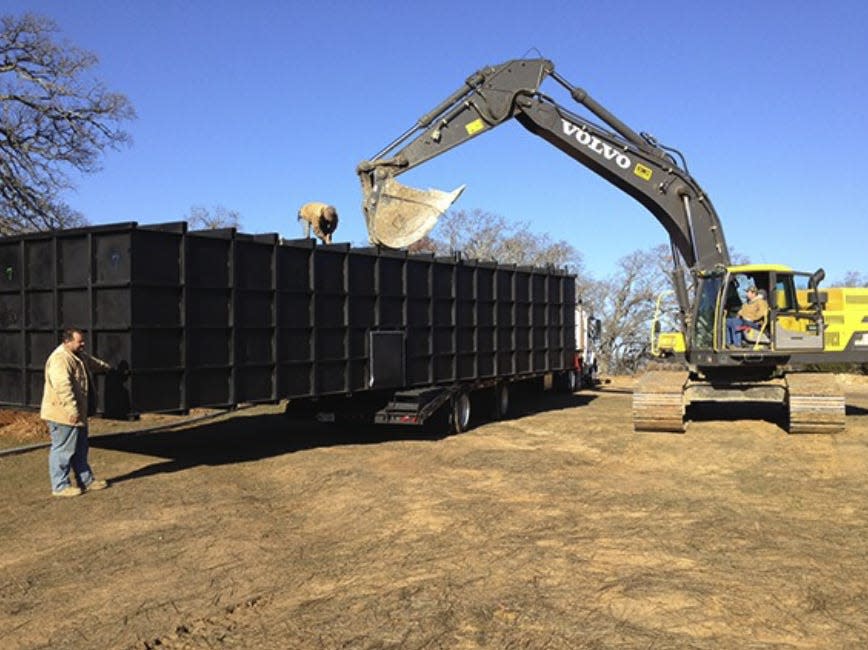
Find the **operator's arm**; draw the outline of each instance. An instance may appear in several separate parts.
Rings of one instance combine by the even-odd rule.
[[[86,365],[89,370],[93,373],[104,373],[111,370],[112,366],[108,363],[98,358],[83,352],[81,352],[79,357]]]

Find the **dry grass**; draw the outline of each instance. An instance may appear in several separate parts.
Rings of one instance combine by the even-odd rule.
[[[517,418],[442,439],[408,437],[403,430],[350,431],[311,426],[290,427],[270,408],[258,408],[181,432],[138,436],[109,435],[94,439],[93,460],[98,473],[116,482],[110,490],[62,502],[47,497],[43,452],[0,459],[3,494],[16,493],[0,510],[0,542],[7,551],[0,563],[0,630],[8,647],[171,648],[801,648],[864,647],[868,639],[868,489],[868,390],[853,389],[846,433],[830,436],[789,436],[773,421],[734,420],[727,412],[691,424],[686,435],[637,435],[630,430],[629,381],[616,379],[598,391],[547,397]]]

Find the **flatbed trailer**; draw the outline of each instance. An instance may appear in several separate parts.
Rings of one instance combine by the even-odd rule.
[[[90,351],[116,369],[98,380],[100,413],[117,418],[145,412],[183,412],[196,407],[222,407],[287,400],[289,413],[367,415],[372,422],[422,424],[446,406],[454,429],[466,428],[471,401],[490,394],[494,416],[516,382],[549,380],[568,389],[575,387],[575,277],[560,268],[525,267],[371,247],[354,248],[348,244],[321,245],[311,239],[284,240],[275,234],[248,235],[232,229],[189,231],[185,222],[151,225],[125,223],[0,238],[0,405],[35,408],[41,400],[44,363],[65,327],[77,327],[85,331]]]

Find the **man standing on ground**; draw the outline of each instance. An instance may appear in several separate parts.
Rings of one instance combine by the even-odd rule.
[[[108,487],[107,481],[96,479],[87,461],[89,451],[87,417],[95,410],[96,396],[91,372],[106,372],[111,366],[105,362],[89,355],[84,351],[85,343],[82,331],[76,328],[64,329],[61,344],[50,354],[45,367],[45,384],[41,406],[40,417],[47,422],[52,443],[49,453],[49,469],[53,496],[78,496],[84,491],[99,490]],[[69,474],[71,468],[80,487],[71,484]]]

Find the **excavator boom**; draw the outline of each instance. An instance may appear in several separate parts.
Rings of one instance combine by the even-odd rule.
[[[699,271],[730,263],[721,224],[707,195],[673,157],[649,137],[636,133],[581,89],[572,85],[555,72],[553,63],[545,59],[526,59],[484,68],[471,75],[463,85],[372,159],[361,162],[357,169],[363,188],[363,208],[371,242],[399,248],[423,237],[464,188],[448,193],[432,190],[416,190],[399,184],[395,177],[513,118],[531,131],[638,200],[660,221],[687,265]],[[572,98],[604,123],[606,129],[565,109],[538,90],[548,76],[568,90]]]

